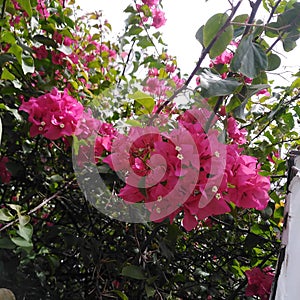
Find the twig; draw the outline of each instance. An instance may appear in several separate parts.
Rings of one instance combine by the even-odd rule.
[[[133,50],[133,48],[136,42],[136,38],[135,40],[134,38],[129,52],[127,56],[127,59],[124,66],[121,76],[122,78],[125,75],[126,69],[129,63],[130,57]],[[121,81],[121,77],[118,82],[118,86],[119,85]]]
[[[281,2],[283,0],[278,0],[276,4],[273,6],[269,17],[267,21],[267,23],[269,23],[274,15],[275,12],[277,8]]]
[[[57,192],[53,195],[48,198],[44,199],[39,205],[32,209],[26,214],[29,215],[30,215],[34,213],[40,209],[44,206],[49,202],[54,199],[63,192],[62,191],[62,190],[68,187],[73,181],[73,180],[70,182],[61,190]],[[1,228],[0,227],[0,232],[1,232],[18,222],[19,219],[14,219],[16,220],[11,221]]]
[[[252,24],[254,20],[257,13],[259,7],[262,1],[263,0],[257,0],[252,6],[252,11],[249,18],[248,23]],[[246,26],[243,36],[244,38],[250,31],[251,27]]]
[[[244,0],[240,0],[235,7],[234,6],[230,15],[224,24],[219,30],[207,47],[203,49],[196,65],[196,66],[188,78],[185,82],[183,86],[176,90],[173,95],[169,98],[159,107],[154,115],[150,118],[149,123],[151,125],[153,121],[166,106],[178,96],[182,91],[186,89],[193,78],[196,74],[205,58],[209,53],[209,52],[212,48],[218,39],[230,24],[236,12],[243,1]]]

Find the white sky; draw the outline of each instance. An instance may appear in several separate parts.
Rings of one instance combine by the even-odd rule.
[[[201,46],[195,38],[195,33],[201,25],[205,24],[208,18],[217,13],[223,12],[230,7],[227,0],[196,0],[175,1],[178,3],[174,4],[175,0],[163,0],[162,2],[167,21],[165,25],[159,29],[163,32],[163,39],[168,46],[168,53],[173,56],[177,56],[178,65],[181,69],[182,73],[191,73],[200,54],[201,50]],[[104,16],[112,26],[115,34],[121,33],[124,28],[124,22],[127,16],[122,11],[134,0],[76,0],[76,2],[83,10],[88,11],[102,10]],[[298,55],[295,55],[298,49],[286,54],[286,58],[282,57],[282,66],[294,67],[293,71],[298,71],[299,67],[294,66],[300,66],[300,60]],[[248,0],[244,0],[236,15],[251,12]],[[273,78],[281,84],[288,84],[288,82],[284,81],[278,76]],[[265,16],[261,13],[258,15],[263,21]],[[232,1],[236,4],[237,0]],[[281,47],[277,49],[280,51]]]

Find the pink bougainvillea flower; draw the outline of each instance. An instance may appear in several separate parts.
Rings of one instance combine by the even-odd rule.
[[[269,268],[264,268],[262,271],[260,268],[256,267],[252,269],[245,271],[245,272],[248,282],[245,293],[245,296],[249,297],[254,296],[258,296],[262,298],[260,299],[269,299],[269,298],[271,291],[272,283],[274,278],[274,274],[272,270]]]
[[[166,84],[165,80],[160,80],[156,77],[149,77],[146,82],[146,84],[143,89],[145,91],[150,93],[151,94],[159,96],[164,96],[166,92],[166,91],[170,89],[171,88],[165,85]]]
[[[159,73],[157,68],[152,68],[148,70],[148,75],[152,77],[155,77],[159,76]]]
[[[164,12],[158,9],[154,8],[152,11],[152,15],[153,19],[152,26],[153,26],[157,29],[163,26],[166,22],[166,20]]]
[[[229,117],[227,121],[227,131],[229,136],[233,141],[233,142],[241,145],[246,143],[246,137],[247,133],[246,129],[239,129],[236,121],[233,117]]]
[[[128,203],[142,202],[149,211],[151,221],[158,222],[168,218],[171,223],[179,213],[183,213],[182,225],[188,231],[198,226],[200,221],[210,216],[222,214],[230,212],[229,202],[235,203],[238,207],[264,209],[269,201],[268,192],[270,185],[269,178],[260,176],[256,158],[240,154],[242,151],[236,143],[225,145],[218,140],[219,134],[217,130],[212,129],[205,131],[207,121],[211,116],[211,111],[195,108],[187,111],[178,117],[178,127],[168,133],[160,132],[155,127],[131,128],[128,135],[116,134],[111,147],[111,154],[103,160],[115,171],[124,174],[126,184],[120,191],[119,196]],[[211,124],[215,124],[219,117],[212,119]]]
[[[263,89],[255,94],[258,96],[261,95],[266,97],[270,97],[270,94],[268,90],[267,89]]]
[[[180,78],[178,75],[176,75],[172,77],[172,79],[176,85],[176,87],[177,89],[183,86],[185,82],[185,80]]]
[[[50,14],[45,3],[45,0],[38,0],[37,3],[37,4],[36,8],[38,12],[39,12],[42,17],[47,18],[51,15]]]
[[[33,47],[33,49],[36,55],[36,58],[40,60],[44,59],[48,57],[48,52],[45,46],[46,45],[43,45],[41,46],[37,48],[38,47]]]
[[[71,136],[75,131],[78,123],[82,116],[83,110],[83,106],[74,98],[68,94],[68,90],[65,89],[64,92],[59,92],[57,88],[54,88],[51,92],[37,98],[31,97],[28,102],[23,102],[19,109],[28,113],[29,117],[28,119],[32,124],[30,131],[31,136],[33,137],[39,134],[43,135],[49,139],[54,140],[64,136]]]
[[[0,157],[0,178],[2,183],[7,184],[10,182],[11,178],[11,174],[8,170],[6,166],[6,165],[9,161],[7,157],[3,156],[4,157]]]
[[[71,38],[66,36],[65,38],[64,36],[63,44],[66,46],[70,46],[75,43],[76,43],[75,40],[71,39]]]
[[[80,139],[85,139],[92,135],[93,133],[98,132],[101,122],[98,120],[92,117],[92,113],[91,110],[86,111],[88,112],[83,112],[81,117],[78,121],[76,129],[74,134]]]
[[[61,52],[51,51],[51,53],[52,63],[56,65],[61,65],[63,64],[63,60],[66,56],[65,54]]]
[[[215,65],[220,64],[230,64],[230,63],[232,59],[234,54],[232,54],[234,53],[228,50],[225,50],[222,54],[216,57],[213,61],[213,62]]]
[[[229,199],[233,202],[239,207],[246,208],[254,208],[260,210],[265,209],[269,201],[269,197],[268,192],[270,189],[270,179],[266,177],[259,174],[260,169],[257,165],[257,159],[253,157],[245,155],[241,155],[236,152],[234,156],[232,154],[234,150],[230,145],[226,148],[228,149],[227,156],[227,162],[226,171],[228,178],[229,185],[228,192]]]
[[[157,6],[159,4],[159,0],[142,0],[142,2],[150,7]]]
[[[167,64],[165,68],[167,73],[171,73],[175,72],[175,71],[177,67],[173,64]]]

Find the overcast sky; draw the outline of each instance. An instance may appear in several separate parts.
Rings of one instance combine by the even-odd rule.
[[[163,9],[166,15],[167,23],[159,29],[163,32],[164,40],[168,46],[168,50],[169,54],[177,57],[178,64],[183,73],[191,73],[199,56],[201,51],[201,47],[199,43],[195,38],[195,34],[199,27],[205,23],[209,17],[217,13],[223,12],[230,7],[227,0],[197,0],[176,1],[172,0],[163,0]],[[115,34],[122,32],[124,28],[124,21],[127,15],[122,12],[128,5],[134,2],[131,0],[76,0],[82,9],[89,11],[102,10],[104,15],[112,25]],[[299,55],[296,55],[296,51],[288,53],[287,60],[282,56],[282,65],[289,66],[299,66],[300,62]],[[249,2],[244,0],[237,14],[248,13],[250,12]],[[259,15],[262,20],[267,19],[261,11]],[[277,75],[278,82],[285,83]],[[237,0],[232,1],[236,4]]]

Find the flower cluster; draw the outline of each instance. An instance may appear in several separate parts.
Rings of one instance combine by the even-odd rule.
[[[45,135],[44,136],[49,139],[54,140],[64,136],[70,136],[74,133],[78,123],[82,116],[84,108],[76,99],[69,95],[67,89],[60,93],[56,87],[51,92],[37,98],[31,97],[28,102],[23,101],[23,102],[19,109],[28,113],[29,117],[28,119],[32,124],[30,131],[30,135],[33,137],[39,134]]]
[[[269,178],[259,175],[259,167],[255,158],[241,154],[241,150],[237,144],[223,145],[218,139],[218,131],[210,129],[207,133],[203,127],[209,117],[209,112],[203,109],[193,109],[187,111],[178,118],[178,127],[169,133],[161,133],[156,127],[132,128],[127,135],[118,134],[112,144],[111,154],[103,160],[108,165],[121,176],[125,178],[125,185],[120,191],[119,196],[128,203],[143,202],[150,213],[150,220],[155,221],[160,221],[167,218],[172,222],[175,216],[184,211],[183,225],[187,231],[196,227],[199,221],[213,215],[223,214],[230,211],[229,202],[243,208],[249,208],[264,209],[269,201],[268,191],[270,186]]]
[[[117,131],[112,124],[107,123],[98,121],[96,129],[95,127],[93,132],[95,136],[94,142],[94,146],[92,148],[90,144],[80,146],[78,155],[77,156],[77,162],[78,166],[82,166],[86,163],[94,163],[92,162],[98,163],[102,158],[102,156],[105,156],[112,151],[112,144],[113,140],[117,137]],[[91,120],[94,124],[98,120],[92,119]],[[95,158],[93,162],[91,158]],[[78,132],[76,130],[75,134]]]
[[[165,13],[158,8],[159,2],[159,0],[142,0],[142,4],[136,4],[137,10],[141,15],[142,22],[145,23],[147,22],[149,18],[151,16],[152,21],[151,26],[155,27],[157,29],[163,26],[166,22]],[[151,12],[149,17],[147,12],[146,15],[144,9],[143,11],[143,6],[145,4]]]
[[[229,136],[233,141],[234,143],[239,144],[241,145],[246,143],[246,137],[247,133],[246,129],[239,129],[236,121],[233,117],[229,117],[227,120],[227,131]]]
[[[254,268],[245,272],[245,273],[247,277],[248,283],[245,294],[248,297],[254,296],[258,296],[262,299],[269,299],[270,294],[271,292],[271,288],[274,277],[274,273],[273,272],[269,267],[265,268],[262,271],[260,268],[256,267]]]
[[[177,69],[176,62],[172,57],[166,56],[164,62],[165,65],[160,69],[154,68],[150,68],[148,71],[148,76],[144,85],[143,90],[151,94],[160,98],[160,99],[167,98],[167,91],[170,91],[175,88],[176,89],[180,88],[184,84],[184,80],[179,77],[179,74],[176,74]],[[160,73],[165,74],[164,78],[161,78]]]

